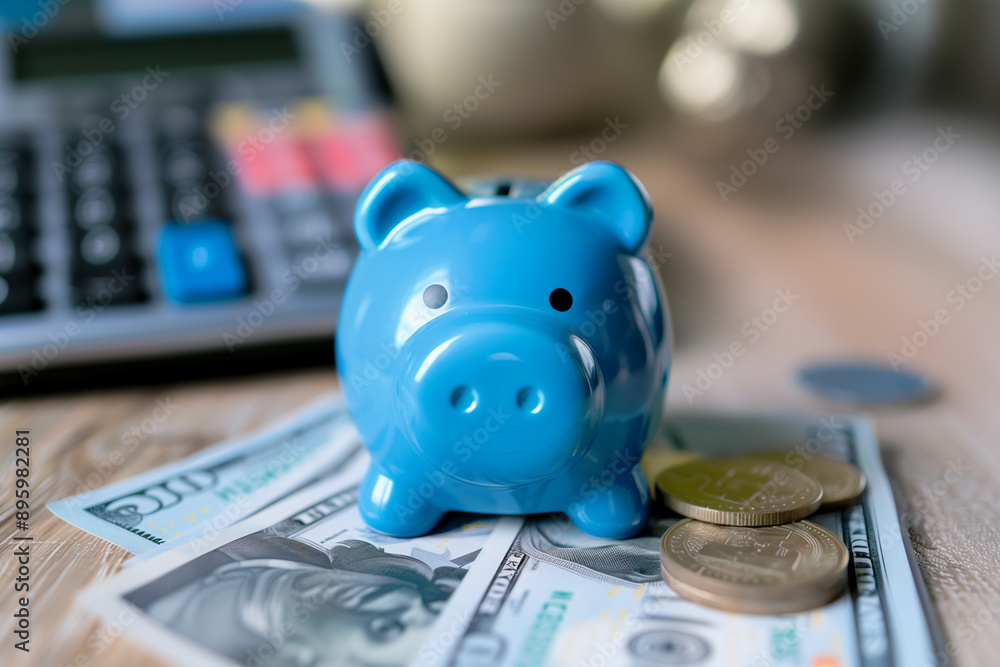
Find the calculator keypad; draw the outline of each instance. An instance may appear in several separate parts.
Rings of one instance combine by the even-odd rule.
[[[22,313],[37,310],[43,306],[37,290],[38,266],[32,254],[35,235],[34,206],[36,197],[32,174],[34,164],[31,151],[22,141],[12,146],[0,147],[0,314]]]
[[[309,304],[335,303],[358,252],[351,227],[354,202],[366,182],[398,155],[391,146],[389,125],[380,117],[362,122],[358,114],[340,118],[312,98],[290,105],[291,112],[244,103],[214,107],[230,123],[212,124],[213,112],[202,103],[173,103],[149,109],[138,132],[110,134],[96,146],[81,140],[85,128],[66,129],[52,145],[77,147],[79,159],[61,175],[39,170],[44,189],[34,180],[41,149],[18,135],[0,143],[0,315],[46,311],[39,288],[54,285],[48,262],[66,262],[56,274],[68,283],[46,292],[83,323],[91,321],[80,313],[111,311],[125,318],[156,312],[158,317],[184,318],[176,309],[196,310],[207,300],[239,309],[241,299],[259,298],[284,289],[291,305],[281,307],[290,313]],[[40,225],[40,199],[43,189],[48,199],[54,189],[62,209],[64,247],[55,252],[51,238],[38,236],[43,227],[47,234],[57,222]],[[294,104],[307,105],[311,112],[309,124],[294,120],[309,115]],[[121,320],[102,314],[99,327]],[[204,308],[196,316],[204,320]]]
[[[95,146],[68,175],[66,191],[69,223],[71,298],[74,306],[91,307],[101,298],[101,306],[117,306],[144,301],[145,293],[137,277],[123,281],[122,277],[140,273],[141,262],[135,249],[136,222],[131,210],[131,193],[126,172],[124,150],[117,144],[110,143]],[[121,282],[128,283],[111,292],[109,286],[116,286]]]

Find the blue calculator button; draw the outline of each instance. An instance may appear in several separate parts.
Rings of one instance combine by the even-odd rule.
[[[165,294],[171,300],[182,304],[226,300],[238,297],[247,291],[248,279],[231,231],[227,224],[218,220],[208,220],[190,224],[167,223],[161,233],[158,256],[159,271]]]

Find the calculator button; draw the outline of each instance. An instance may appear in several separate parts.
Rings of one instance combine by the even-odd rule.
[[[170,212],[172,219],[176,221],[189,222],[217,218],[221,213],[217,197],[209,198],[204,194],[204,190],[195,186],[190,186],[186,189],[174,192],[171,199]]]
[[[116,207],[114,196],[106,189],[95,188],[86,191],[79,197],[74,208],[74,220],[78,226],[87,229],[108,225],[115,221]]]
[[[17,161],[12,157],[8,157],[0,153],[0,194],[10,194],[14,192],[18,189],[19,181],[19,170]]]
[[[202,133],[202,124],[199,114],[194,108],[184,105],[171,105],[161,113],[159,126],[161,139],[167,142],[183,141],[194,138]]]
[[[0,196],[0,232],[13,232],[21,228],[23,219],[21,204],[14,197],[8,196]]]
[[[319,178],[306,144],[293,137],[277,135],[269,143],[265,144],[253,161],[260,160],[266,161],[271,170],[271,179],[277,191],[310,190],[320,189],[321,185]]]
[[[20,251],[16,247],[12,239],[9,234],[0,234],[0,274],[7,274],[13,272]]]
[[[209,220],[190,224],[167,223],[161,234],[158,253],[160,277],[165,293],[170,300],[182,304],[233,299],[244,294],[248,287],[248,277],[231,231],[225,222],[218,220]]]
[[[0,274],[9,275],[29,271],[32,266],[29,249],[30,242],[25,234],[13,234],[0,232]]]
[[[120,237],[111,227],[102,227],[87,232],[83,237],[80,243],[80,257],[87,265],[96,266],[105,265],[119,257],[122,250]]]
[[[91,188],[110,188],[113,184],[115,173],[115,166],[112,156],[109,151],[100,151],[90,155],[81,162],[72,173],[72,183],[77,192],[83,192]]]
[[[274,209],[280,214],[284,216],[292,216],[321,207],[323,203],[321,195],[315,190],[291,190],[275,194],[270,200]]]
[[[353,252],[346,246],[342,244],[326,244],[310,249],[302,249],[292,257],[293,272],[303,279],[303,287],[324,287],[333,282],[340,282],[346,279],[351,269],[354,259]]]
[[[282,224],[282,232],[285,243],[290,246],[298,247],[316,243],[322,239],[332,239],[337,233],[337,225],[326,212],[320,209],[314,209],[286,218]]]
[[[29,193],[33,190],[32,183],[33,154],[27,149],[8,148],[10,149],[0,149],[0,195],[6,194]]]
[[[134,267],[122,267],[124,268],[111,270],[101,275],[80,278],[73,286],[73,298],[75,305],[86,307],[103,307],[132,304],[144,301],[148,298],[138,278],[138,270]]]
[[[31,311],[39,309],[41,304],[35,293],[35,277],[30,274],[8,276],[0,276],[0,314],[11,314]]]
[[[179,187],[196,184],[204,178],[207,172],[207,167],[203,158],[191,148],[183,146],[177,146],[170,149],[166,154],[163,161],[163,176],[165,181],[172,186]]]
[[[128,233],[105,226],[91,230],[77,229],[72,230],[73,256],[71,261],[72,275],[74,284],[84,278],[106,275],[111,269],[136,268],[140,261],[131,248],[131,237]]]

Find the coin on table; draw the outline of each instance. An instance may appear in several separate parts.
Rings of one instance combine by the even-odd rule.
[[[654,440],[653,444],[646,451],[643,455],[641,461],[651,491],[654,497],[656,496],[655,483],[657,478],[664,470],[704,458],[700,454],[685,450],[676,449],[669,445],[665,446],[657,446],[658,442]]]
[[[816,608],[836,598],[846,586],[849,554],[843,542],[829,531],[811,522],[803,521],[760,528],[716,525],[687,519],[676,524],[663,535],[661,542],[661,568],[666,583],[683,598],[728,611],[769,614],[792,613]]]
[[[782,463],[799,470],[819,482],[823,490],[821,509],[825,511],[843,508],[852,504],[862,495],[866,485],[866,478],[860,470],[849,462],[818,454],[799,453],[786,451],[761,451],[752,453],[755,456]]]
[[[736,456],[704,459],[668,469],[657,477],[657,495],[671,509],[690,518],[717,524],[743,526],[767,526],[795,521],[810,515],[819,508],[823,494],[822,488],[816,480],[787,465],[751,456]]]
[[[843,362],[813,365],[805,368],[798,373],[799,382],[812,391],[827,399],[856,404],[882,405],[925,400],[935,397],[934,385],[921,375],[875,364],[863,362]]]

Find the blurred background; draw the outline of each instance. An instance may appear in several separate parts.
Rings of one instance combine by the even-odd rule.
[[[591,159],[624,163],[647,185],[658,215],[651,256],[668,284],[679,350],[721,350],[791,277],[813,292],[812,304],[850,302],[851,321],[831,316],[802,340],[802,359],[846,355],[884,359],[911,332],[916,303],[929,293],[928,309],[947,298],[948,280],[975,272],[978,254],[997,245],[999,155],[995,121],[1000,103],[999,5],[983,0],[468,0],[3,0],[4,36],[0,68],[0,372],[11,391],[90,385],[137,372],[144,379],[330,363],[340,292],[356,252],[350,228],[352,206],[367,180],[399,155],[420,160],[467,184],[481,177],[501,195],[520,177],[551,178]],[[695,374],[700,355],[681,355],[677,372]]]
[[[917,561],[961,664],[995,663],[997,633],[981,619],[971,640],[968,621],[996,611],[1000,502],[1000,356],[995,351],[1000,322],[1000,141],[1000,3],[988,0],[0,0],[0,411],[14,428],[50,429],[58,480],[98,460],[165,395],[191,406],[115,473],[124,476],[254,426],[336,385],[333,349],[341,293],[357,252],[351,217],[360,191],[385,165],[403,156],[426,163],[478,194],[516,195],[524,179],[550,180],[591,159],[615,160],[635,173],[648,189],[657,217],[648,257],[667,285],[675,340],[666,409],[833,415],[861,411],[877,414],[881,452],[899,493]],[[926,377],[937,400],[900,406],[835,403],[813,396],[796,380],[804,366],[837,361],[867,361]],[[80,554],[103,573],[111,556]],[[953,485],[947,474],[956,464],[971,472]],[[44,548],[75,553],[56,538]]]

